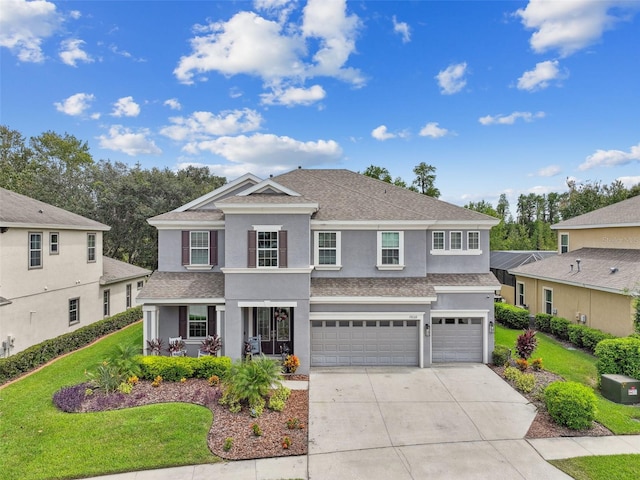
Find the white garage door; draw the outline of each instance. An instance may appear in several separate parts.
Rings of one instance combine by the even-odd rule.
[[[311,366],[319,366],[400,365],[415,366],[419,364],[418,351],[419,347],[418,320],[312,320],[311,325]]]
[[[433,363],[452,362],[482,362],[483,358],[482,353],[482,318],[432,318],[432,359]]]

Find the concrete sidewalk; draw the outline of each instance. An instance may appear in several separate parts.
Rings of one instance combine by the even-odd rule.
[[[328,479],[445,479],[454,478],[477,479],[570,479],[545,460],[592,455],[609,455],[621,453],[640,453],[640,435],[625,436],[536,439],[524,440],[525,435],[535,415],[535,408],[485,365],[466,364],[462,365],[441,365],[430,369],[394,368],[313,369],[310,377],[309,448],[307,456],[252,460],[129,473],[99,477],[104,480],[192,480],[222,478],[238,480],[297,479],[323,480]],[[296,382],[295,387],[307,387]]]

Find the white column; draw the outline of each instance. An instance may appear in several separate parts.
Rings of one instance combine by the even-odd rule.
[[[147,341],[152,339],[157,338],[159,330],[159,320],[158,307],[154,305],[143,305],[143,350],[146,355]]]

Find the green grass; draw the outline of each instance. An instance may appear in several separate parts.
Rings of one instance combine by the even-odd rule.
[[[86,414],[72,414],[60,412],[53,406],[52,396],[62,386],[77,384],[86,380],[84,372],[105,358],[114,345],[121,343],[142,344],[142,325],[138,323],[98,342],[92,346],[56,361],[38,372],[0,390],[0,476],[0,480],[39,479],[67,479],[173,466],[212,463],[220,460],[207,448],[207,435],[212,422],[212,412],[201,406],[179,403],[155,405],[115,411]]]
[[[640,408],[617,404],[602,397],[597,388],[597,371],[595,365],[597,358],[580,350],[568,350],[562,344],[542,333],[538,332],[536,336],[538,340],[538,345],[531,358],[541,357],[543,361],[543,366],[546,370],[558,374],[568,381],[576,381],[594,388],[598,400],[596,417],[597,421],[616,434],[640,434]],[[514,350],[516,339],[523,332],[519,330],[511,330],[498,325],[495,331],[495,343],[504,345]]]
[[[637,479],[640,471],[640,455],[614,455],[610,456],[591,456],[549,461],[555,466],[577,480],[609,480],[614,477],[617,480],[633,480]]]

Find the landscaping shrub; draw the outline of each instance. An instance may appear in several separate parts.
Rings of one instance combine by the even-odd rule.
[[[640,379],[640,339],[629,337],[623,338],[605,339],[598,343],[595,349],[595,354],[598,358],[596,365],[599,379],[604,374],[620,374],[629,376],[633,378]]]
[[[57,357],[85,346],[105,335],[116,331],[137,321],[142,318],[142,307],[136,307],[112,316],[106,319],[98,321],[69,333],[47,340],[39,344],[30,347],[25,350],[7,358],[0,359],[0,384],[5,383],[44,364]]]
[[[538,313],[535,317],[534,324],[536,329],[543,332],[547,333],[551,333],[551,320],[553,317],[552,315],[544,313]]]
[[[564,318],[560,317],[555,317],[555,316],[551,318],[551,333],[555,335],[559,338],[563,340],[568,340],[568,326],[572,324],[570,321]]]
[[[519,374],[515,380],[515,385],[518,390],[524,393],[529,393],[534,390],[535,384],[535,375],[532,373],[524,373],[518,372]]]
[[[530,358],[533,352],[537,346],[536,332],[531,329],[526,329],[522,334],[517,337],[515,349],[519,357],[526,360]]]
[[[528,310],[504,303],[494,303],[495,318],[496,320],[509,328],[516,329],[525,329],[529,327],[529,312]]]
[[[53,394],[53,404],[59,409],[64,412],[72,413],[79,412],[81,405],[85,398],[89,385],[86,383],[76,385],[63,387]]]
[[[601,331],[593,328],[586,327],[582,335],[582,346],[592,352],[595,352],[596,347],[600,341],[607,339],[612,339],[616,338],[615,336]]]
[[[571,343],[577,347],[583,347],[583,336],[585,331],[588,327],[578,324],[572,324],[568,326],[567,332],[568,338]]]
[[[210,379],[213,375],[223,380],[229,372],[232,363],[230,358],[225,356],[218,357],[212,356],[204,356],[194,360],[194,376],[197,378]]]
[[[190,378],[194,377],[194,360],[199,360],[188,357],[174,357],[152,356],[139,357],[138,361],[141,367],[141,372],[140,377],[147,380],[153,380],[159,376],[164,380],[177,382],[184,378]]]
[[[265,397],[271,389],[273,385],[280,385],[282,375],[280,366],[278,362],[264,356],[260,356],[250,361],[238,361],[233,363],[229,372],[225,380],[225,393],[229,399],[229,403],[236,403],[245,402],[251,405],[256,405],[260,399]]]
[[[511,350],[507,346],[501,345],[496,345],[492,353],[492,363],[497,366],[504,366],[508,362],[511,357]]]
[[[553,420],[559,424],[575,430],[579,430],[591,427],[593,421],[595,417],[597,400],[595,395],[592,389],[577,382],[565,382],[559,381],[551,383],[545,390],[544,395],[545,403],[548,411]]]

